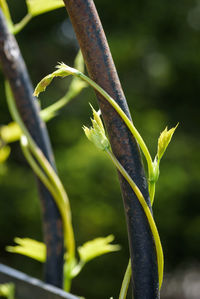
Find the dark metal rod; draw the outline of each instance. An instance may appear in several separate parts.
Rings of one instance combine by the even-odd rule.
[[[46,157],[54,168],[55,169],[54,159],[46,127],[39,115],[39,108],[36,100],[33,96],[33,88],[24,62],[17,43],[13,35],[9,33],[3,13],[0,8],[0,62],[4,74],[10,84],[16,103],[17,107],[22,118],[31,135]],[[44,185],[38,180],[38,185],[42,209],[44,239],[47,246],[47,260],[45,266],[45,281],[50,284],[54,285],[58,287],[62,287],[63,277],[63,236],[61,216],[60,215],[56,205],[51,195]]]
[[[28,275],[24,274],[24,273],[9,267],[2,264],[0,264],[0,284],[3,283],[10,283],[10,282],[14,283],[15,291],[15,298],[26,299],[61,299],[79,299],[80,297],[67,293],[64,291],[58,288],[48,284],[44,283],[41,281]]]
[[[130,119],[129,110],[119,80],[109,48],[99,17],[94,4],[92,0],[64,0],[66,7],[82,51],[90,77],[111,95],[125,112]],[[159,298],[159,294],[157,264],[157,260],[153,238],[145,215],[137,198],[125,180],[119,174],[121,188],[123,197],[128,230],[129,244],[132,266],[132,282],[134,297],[136,299],[155,299]],[[139,149],[137,143],[133,138],[124,123],[114,109],[97,93],[98,100],[109,136],[113,152],[117,158],[133,179],[143,194],[150,208],[151,208],[147,184],[142,163]]]

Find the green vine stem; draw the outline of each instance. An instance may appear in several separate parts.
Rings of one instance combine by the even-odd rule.
[[[110,95],[97,84],[92,80],[81,72],[62,63],[58,66],[58,70],[47,76],[40,81],[35,90],[34,95],[37,96],[40,92],[44,91],[51,82],[53,78],[58,76],[63,77],[70,75],[74,75],[75,77],[80,78],[86,82],[91,86],[105,98],[119,114],[137,141],[147,161],[148,168],[149,184],[149,193],[151,197],[151,202],[153,203],[154,196],[155,192],[155,185],[156,181],[155,176],[155,166],[152,160],[151,156],[145,143],[141,136],[131,121],[119,106]],[[132,188],[141,204],[143,208],[147,218],[153,235],[156,248],[158,267],[159,284],[159,288],[161,288],[163,277],[164,260],[162,248],[158,232],[153,218],[150,210],[141,192],[128,174],[119,162],[111,152],[107,149],[106,151],[110,158],[121,173],[128,182]],[[130,273],[128,271],[127,278]],[[128,280],[126,278],[126,283]]]
[[[142,206],[148,220],[149,224],[154,240],[156,249],[158,266],[159,286],[160,289],[162,284],[163,278],[163,274],[164,262],[162,246],[161,244],[159,235],[153,217],[149,208],[141,192],[137,186],[129,175],[110,150],[106,149],[105,150],[111,160],[117,168],[119,171],[127,181],[136,195],[141,205]]]
[[[138,143],[146,159],[148,167],[148,182],[149,192],[151,204],[152,204],[154,200],[155,190],[154,173],[154,169],[152,159],[148,149],[143,139],[138,131],[131,121],[126,115],[124,112],[112,97],[104,90],[97,84],[92,80],[79,71],[77,75],[77,76],[81,78],[85,81],[97,91],[108,101],[121,117]]]
[[[78,71],[77,70],[75,74],[78,78],[79,77],[89,84],[91,86],[98,92],[108,101],[121,117],[129,129],[132,134],[135,138],[140,146],[143,153],[146,159],[148,165],[148,169],[150,174],[153,173],[152,161],[151,156],[145,143],[143,139],[131,121],[126,115],[124,112],[112,97],[104,90],[101,87],[88,77],[82,73]]]
[[[143,139],[131,121],[120,107],[110,95],[97,84],[92,80],[81,72],[62,63],[58,66],[58,70],[42,79],[37,86],[34,93],[35,96],[38,96],[38,94],[46,89],[46,88],[51,82],[53,78],[58,76],[63,77],[70,75],[72,75],[83,80],[91,86],[105,98],[112,106],[118,113],[121,117],[138,143],[146,159],[148,167],[149,187],[149,194],[154,195],[154,191],[150,190],[155,188],[152,183],[149,183],[154,181],[154,169],[152,159],[148,149]],[[150,198],[152,203],[154,198]]]
[[[0,7],[2,10],[5,16],[9,30],[12,32],[14,27],[11,17],[10,13],[6,0],[0,0]]]
[[[123,279],[121,288],[120,292],[119,299],[124,299],[126,298],[129,285],[131,277],[132,272],[131,269],[131,260],[129,259],[128,265]]]
[[[30,163],[30,165],[52,194],[57,204],[61,214],[63,220],[63,224],[65,244],[68,251],[67,254],[67,260],[70,264],[74,260],[75,256],[75,243],[73,230],[71,220],[71,213],[69,201],[67,195],[61,182],[57,175],[47,160],[30,135],[23,122],[18,112],[15,104],[13,98],[10,88],[9,83],[7,82],[5,83],[8,105],[11,114],[13,118],[19,125],[24,136],[21,141],[22,148],[26,158]],[[31,151],[36,159],[40,166],[40,168],[32,157],[30,151]]]
[[[18,34],[30,21],[32,19],[32,15],[28,13],[24,18],[23,16],[23,19],[18,23],[14,25],[13,24],[12,32],[14,35]]]

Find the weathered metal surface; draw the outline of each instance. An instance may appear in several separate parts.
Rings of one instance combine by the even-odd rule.
[[[16,41],[13,35],[9,33],[6,24],[2,11],[0,9],[0,63],[5,76],[9,82],[20,114],[25,124],[33,138],[53,167],[55,168],[54,160],[48,135],[45,124],[44,124],[39,115],[39,108],[36,100],[33,96],[33,89],[27,70]],[[58,287],[62,287],[63,265],[63,238],[61,218],[56,205],[50,193],[38,179],[38,184],[42,208],[43,220],[44,239],[47,246],[47,261],[45,267],[45,281]]]
[[[0,264],[0,284],[3,283],[7,283],[11,282],[14,283],[15,287],[15,298],[26,299],[80,299],[77,296],[67,293],[60,289],[51,285],[43,283],[43,282],[37,279],[27,275],[17,270],[11,268],[2,264]]]
[[[116,101],[125,112],[129,118],[131,118],[126,101],[118,77],[110,52],[106,38],[94,4],[92,0],[64,0],[69,15],[82,51],[90,77],[109,93]],[[119,174],[128,229],[130,253],[132,264],[132,271],[133,275],[132,282],[134,297],[136,299],[154,298],[159,298],[157,264],[154,243],[147,220],[137,198],[125,180]],[[131,135],[124,123],[112,107],[97,93],[98,100],[109,136],[113,152],[117,158],[133,179],[143,194],[150,208],[150,205],[147,184],[141,160],[140,153],[137,143]]]

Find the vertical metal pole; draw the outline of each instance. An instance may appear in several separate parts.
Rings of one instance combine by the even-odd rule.
[[[46,127],[42,120],[40,119],[37,101],[33,96],[33,90],[25,64],[21,55],[20,50],[13,35],[9,33],[2,11],[0,10],[0,62],[5,76],[9,82],[16,102],[17,107],[22,118],[31,135],[46,157],[54,168],[55,169],[54,159]],[[62,287],[63,275],[63,237],[61,216],[60,215],[56,205],[51,195],[44,185],[38,180],[38,185],[42,209],[43,225],[45,242],[47,246],[47,259],[45,267],[45,281],[58,287]]]
[[[126,101],[119,80],[103,29],[94,4],[92,0],[64,0],[65,4],[83,54],[90,77],[111,95],[125,112],[129,118],[131,118]],[[120,182],[123,198],[128,230],[129,244],[132,266],[132,282],[134,299],[155,299],[159,298],[158,276],[157,267],[157,261],[153,238],[149,228],[148,222],[135,194],[124,179],[119,175]],[[126,126],[114,109],[97,93],[98,100],[109,136],[113,152],[117,158],[133,179],[143,194],[150,208],[150,205],[147,184],[141,160],[140,153],[137,143],[130,134]]]

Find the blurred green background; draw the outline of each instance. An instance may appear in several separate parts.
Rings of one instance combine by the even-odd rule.
[[[179,122],[179,126],[161,164],[161,173],[156,192],[154,207],[154,214],[162,242],[165,256],[166,283],[163,288],[162,298],[200,298],[183,293],[170,292],[166,282],[175,281],[178,274],[184,282],[184,277],[181,273],[187,273],[194,267],[200,282],[200,169],[199,111],[200,49],[200,1],[142,1],[136,0],[120,1],[96,0],[95,2],[107,36],[110,47],[135,125],[143,136],[153,156],[156,152],[157,142],[160,133],[166,126],[170,128]],[[117,297],[128,259],[127,235],[122,202],[116,172],[109,160],[89,142],[83,134],[82,125],[89,125],[91,113],[88,101],[97,108],[94,92],[87,88],[48,124],[48,128],[57,163],[59,174],[70,198],[77,245],[94,238],[114,234],[116,243],[121,244],[122,248],[120,252],[109,254],[90,262],[73,282],[72,293],[95,299]],[[5,246],[13,244],[13,237],[30,237],[42,241],[42,228],[39,205],[34,177],[22,154],[18,143],[13,143],[11,155],[6,164],[0,166],[0,261],[36,277],[42,278],[42,265],[25,257],[5,253]],[[78,49],[78,45],[65,9],[63,8],[34,18],[17,37],[18,42],[27,65],[34,87],[43,76],[53,71],[55,65],[61,61],[71,66]],[[40,98],[42,108],[60,98],[66,92],[70,79],[57,79]],[[6,124],[11,120],[5,98],[2,73],[0,73],[0,124]],[[14,22],[18,22],[26,13],[25,0],[14,1],[10,0],[9,4]]]

